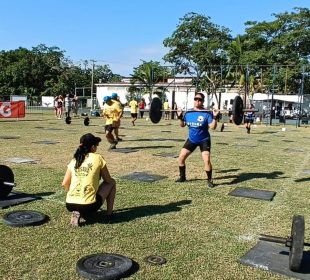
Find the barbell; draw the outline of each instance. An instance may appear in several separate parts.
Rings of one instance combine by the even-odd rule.
[[[17,185],[14,182],[14,176],[13,172],[9,167],[4,165],[0,165],[0,200],[4,200],[9,194],[13,188],[13,187]]]
[[[83,122],[85,126],[88,126],[90,122],[90,120],[88,116],[86,114],[86,117],[85,117]],[[71,124],[72,120],[73,119],[69,116],[68,115],[65,119],[66,124]]]
[[[237,95],[234,99],[232,107],[232,118],[233,122],[237,125],[239,125],[242,123],[245,111],[246,112],[258,112],[258,110],[256,109],[244,109],[243,106],[243,101],[241,97]],[[169,112],[176,111],[176,112],[179,110],[163,110],[162,107],[162,102],[158,97],[154,97],[156,98],[153,98],[150,106],[149,115],[150,119],[153,123],[157,123],[161,120],[163,111]],[[212,110],[202,110],[200,111],[207,112],[212,112]],[[185,112],[197,112],[193,110],[189,110]],[[225,112],[229,112],[226,109]]]
[[[262,234],[259,239],[261,240],[278,243],[284,244],[290,248],[289,259],[289,266],[290,270],[296,272],[300,271],[303,255],[303,250],[304,246],[310,246],[310,243],[304,242],[305,226],[304,217],[300,215],[294,215],[293,217],[291,231],[291,236],[286,238],[268,235]]]

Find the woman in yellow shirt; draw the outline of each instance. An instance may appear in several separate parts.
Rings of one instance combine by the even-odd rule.
[[[66,207],[72,214],[70,224],[77,227],[79,224],[80,216],[85,217],[99,210],[105,199],[107,202],[107,215],[110,219],[113,211],[113,209],[116,191],[116,181],[111,177],[107,167],[105,159],[101,155],[96,153],[98,146],[102,139],[90,133],[83,135],[80,139],[80,144],[75,153],[73,158],[68,165],[62,184],[67,192],[66,201]],[[101,178],[104,180],[100,183]]]

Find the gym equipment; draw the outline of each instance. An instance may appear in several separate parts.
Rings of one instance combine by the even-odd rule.
[[[83,257],[79,259],[76,265],[76,270],[79,275],[88,279],[98,279],[102,280],[113,279],[119,279],[126,275],[129,272],[133,265],[132,260],[124,256],[116,254],[98,253],[99,254],[94,254]]]
[[[13,172],[9,167],[4,165],[0,165],[0,200],[4,200],[9,194],[12,190],[15,185],[16,185],[14,182],[14,176]]]
[[[167,262],[166,259],[160,256],[156,255],[151,255],[147,257],[146,256],[145,261],[148,263],[152,265],[161,265],[166,263]]]
[[[263,240],[278,243],[284,244],[290,248],[289,259],[289,266],[290,270],[296,272],[300,271],[303,255],[303,250],[304,246],[310,246],[310,243],[304,242],[304,236],[305,226],[304,217],[300,215],[294,215],[293,218],[291,232],[291,236],[286,238],[261,234],[260,240]]]
[[[236,96],[233,102],[232,111],[232,117],[233,121],[236,125],[240,125],[242,123],[245,111],[246,112],[258,112],[258,110],[256,109],[244,109],[243,106],[243,102],[241,97],[240,96]],[[162,117],[162,112],[164,111],[162,108],[162,104],[161,100],[157,97],[154,97],[152,101],[150,107],[149,116],[151,120],[154,123],[159,123]],[[203,112],[212,112],[212,110],[200,110]],[[184,111],[187,112],[197,112],[193,110],[187,110],[189,111]],[[168,110],[171,112],[175,111],[176,112],[179,110]],[[225,109],[224,112],[229,112]]]
[[[90,122],[90,120],[88,116],[85,117],[83,122],[85,126],[88,126]],[[72,120],[73,119],[69,116],[68,115],[65,119],[66,124],[71,124]]]
[[[16,211],[10,212],[4,215],[3,219],[6,224],[13,227],[34,226],[43,224],[44,222],[48,220],[48,217],[44,214],[36,211],[22,210],[18,210],[20,211]]]

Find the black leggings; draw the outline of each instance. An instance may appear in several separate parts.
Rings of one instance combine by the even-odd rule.
[[[98,211],[102,205],[103,203],[102,199],[100,195],[96,194],[96,202],[89,204],[80,204],[66,203],[66,207],[68,211],[72,212],[73,211],[78,211],[82,216],[86,216],[93,213]]]

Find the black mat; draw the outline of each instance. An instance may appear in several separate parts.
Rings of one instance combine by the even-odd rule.
[[[265,140],[258,140],[256,141],[263,142],[269,142],[271,141]]]
[[[220,142],[214,144],[218,145],[230,145],[228,143]]]
[[[18,139],[21,137],[19,136],[0,136],[0,139]]]
[[[245,188],[237,187],[239,188],[236,188],[232,191],[229,194],[229,195],[234,196],[250,198],[264,200],[270,201],[273,200],[273,199],[276,194],[276,192],[271,191],[267,191],[255,189]]]
[[[265,270],[275,272],[286,276],[291,277],[298,279],[303,279],[307,280],[310,279],[310,265],[309,267],[310,259],[310,251],[304,251],[301,269],[299,273],[289,270],[289,248],[279,244],[265,241],[259,241],[255,246],[242,257],[240,259],[240,263],[251,266]]]
[[[161,132],[167,133],[171,133],[171,131],[169,130],[162,130]]]
[[[158,154],[153,154],[153,156],[167,157],[170,158],[178,158],[178,155],[171,153],[156,153]]]
[[[43,140],[41,141],[32,142],[32,143],[39,144],[45,144],[49,145],[52,144],[56,144],[60,142],[47,140]]]
[[[139,149],[124,148],[117,148],[115,149],[108,150],[111,152],[124,153],[126,154],[127,153],[137,152],[138,150]]]
[[[149,174],[144,172],[134,172],[127,175],[122,176],[121,178],[123,179],[139,181],[146,182],[152,182],[164,179],[164,178],[168,178],[166,176],[162,176],[153,174]]]
[[[11,192],[6,198],[5,200],[0,200],[0,209],[7,208],[11,206],[12,206],[29,202],[36,200],[41,199],[41,197],[35,197],[25,193],[19,192]]]

